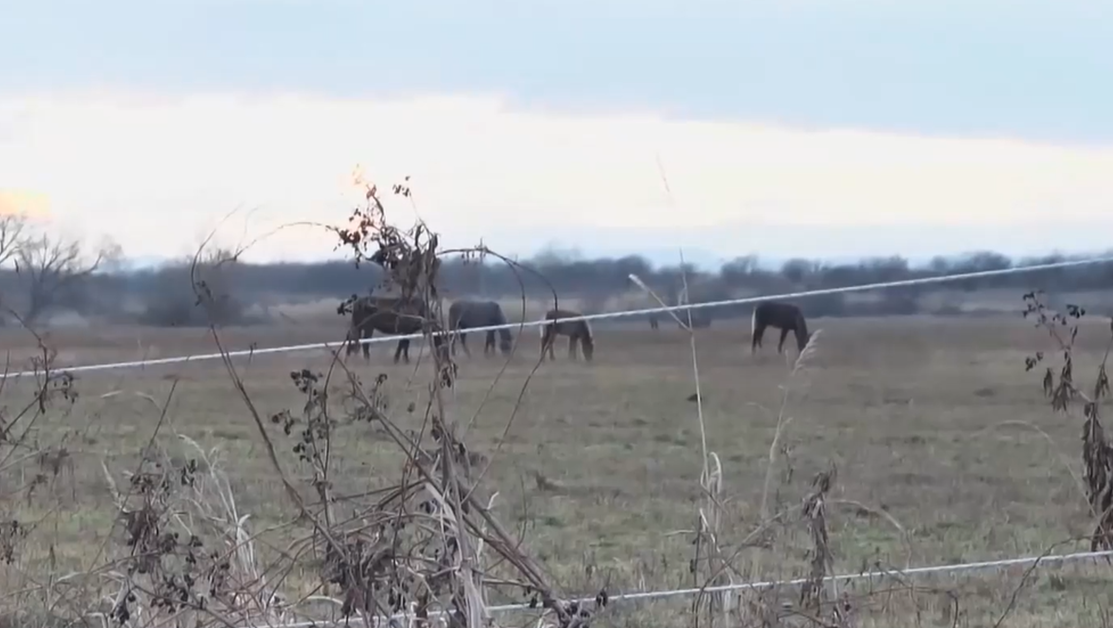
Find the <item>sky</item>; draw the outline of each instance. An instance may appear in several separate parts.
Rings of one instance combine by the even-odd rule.
[[[483,243],[506,254],[529,255],[546,248],[573,249],[586,256],[642,253],[658,263],[675,263],[682,247],[688,260],[708,264],[738,256],[832,258],[901,254],[915,259],[987,249],[1014,255],[1105,250],[1113,221],[1113,4],[1082,0],[868,0],[508,1],[380,3],[360,0],[131,0],[0,2],[0,210],[29,212],[46,228],[94,242],[111,235],[132,258],[182,256],[216,226],[221,245],[248,243],[289,222],[342,224],[360,197],[350,180],[356,167],[383,189],[409,175],[414,200],[387,198],[391,217],[405,226],[419,215],[451,245]],[[334,256],[333,239],[317,227],[288,227],[255,243],[246,256],[259,261],[317,259]]]

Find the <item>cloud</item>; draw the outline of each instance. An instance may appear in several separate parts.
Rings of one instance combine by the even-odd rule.
[[[641,1],[632,20],[630,2],[574,0],[535,3],[529,11],[515,10],[507,2],[361,2],[353,0],[195,0],[170,2],[55,0],[48,2],[7,2],[0,42],[0,92],[116,85],[168,91],[296,89],[339,97],[418,90],[442,92],[499,90],[522,104],[567,108],[654,106],[709,119],[733,116],[823,126],[854,126],[935,134],[991,133],[1081,143],[1113,139],[1113,87],[1098,78],[1113,73],[1113,5],[1091,0],[901,0],[695,2]]]
[[[519,248],[525,239],[543,239],[548,228],[662,230],[762,222],[784,224],[998,226],[1048,219],[1082,221],[1108,216],[1113,200],[1113,147],[1070,147],[1000,139],[922,137],[860,130],[807,130],[741,121],[683,121],[638,111],[592,115],[516,109],[496,95],[340,99],[292,94],[247,95],[220,93],[169,97],[133,92],[83,92],[2,98],[0,104],[0,187],[46,196],[54,221],[85,233],[114,235],[131,255],[184,254],[233,207],[258,208],[246,220],[248,238],[296,219],[341,224],[357,198],[349,182],[356,164],[383,187],[410,175],[419,215],[457,244],[468,244],[489,232],[528,234],[499,248]],[[257,258],[313,258],[329,253],[333,241],[322,233],[299,228],[270,239],[254,251]],[[245,218],[239,217],[221,231],[226,243],[241,239]],[[669,203],[657,165],[660,158],[676,205]],[[407,221],[413,211],[404,203],[391,205]],[[739,254],[756,248],[753,236]]]
[[[526,12],[507,2],[361,2],[354,0],[191,0],[184,2],[54,0],[6,3],[0,41],[0,93],[123,84],[176,93],[221,89],[260,91],[292,89],[341,96],[423,91],[433,93],[499,91],[519,103],[562,108],[621,108],[646,104],[712,120],[727,116],[825,126],[856,126],[937,134],[994,133],[1055,141],[1113,141],[1113,86],[1096,78],[1113,74],[1113,5],[1089,0],[989,0],[891,0],[699,2],[642,1],[633,20],[629,1],[572,0],[536,3]]]

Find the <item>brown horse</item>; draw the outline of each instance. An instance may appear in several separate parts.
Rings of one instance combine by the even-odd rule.
[[[441,328],[432,317],[429,306],[415,299],[404,300],[398,297],[383,297],[370,295],[357,298],[352,304],[351,320],[346,341],[346,355],[350,355],[356,351],[358,341],[364,338],[370,339],[375,331],[392,335],[407,335],[420,333],[427,329],[438,332]],[[399,340],[394,356],[394,363],[398,362],[401,356],[409,364],[408,351],[411,339],[404,338]],[[433,341],[435,348],[447,357],[447,348],[444,337],[435,334]],[[362,350],[365,361],[370,359],[370,343],[362,343]]]
[[[794,332],[799,351],[803,351],[810,337],[805,319],[800,308],[790,303],[768,301],[757,304],[753,311],[751,328],[752,334],[751,354],[755,353],[760,346],[765,329],[770,326],[780,329],[781,331],[778,347],[778,353],[783,353],[783,346],[789,332]]]
[[[578,312],[554,309],[547,312],[543,320],[554,321],[539,326],[541,341],[542,356],[547,350],[550,360],[555,359],[553,347],[557,335],[565,335],[569,337],[569,357],[574,360],[576,356],[576,343],[579,342],[586,360],[590,362],[593,358],[594,342],[591,326],[587,320],[564,321],[556,319],[572,318],[582,316]]]

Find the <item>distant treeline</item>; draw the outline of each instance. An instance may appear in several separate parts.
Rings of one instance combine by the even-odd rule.
[[[1062,262],[1073,258],[1057,254],[1014,261],[1000,253],[982,252],[954,258],[937,257],[926,265],[915,267],[899,256],[865,259],[855,264],[828,264],[817,260],[795,259],[785,262],[779,270],[761,269],[755,256],[736,258],[714,273],[676,266],[655,267],[639,256],[577,260],[563,259],[551,254],[521,261],[517,269],[501,262],[465,263],[457,259],[446,259],[439,272],[440,288],[447,294],[464,294],[497,297],[517,296],[524,289],[529,296],[544,298],[550,290],[578,297],[605,297],[632,289],[629,274],[636,274],[651,286],[675,298],[683,285],[682,275],[686,270],[688,283],[701,286],[701,291],[749,289],[754,290],[811,289],[890,281]],[[361,293],[378,284],[382,277],[377,267],[365,264],[358,268],[347,260],[317,263],[235,264],[238,293],[253,299],[278,294],[309,298]],[[998,287],[1025,287],[1053,281],[1059,291],[1097,290],[1113,287],[1113,263],[967,280],[949,285],[962,291]],[[123,283],[130,290],[147,293],[167,283],[186,279],[188,269],[185,264],[104,277],[104,281]]]
[[[678,302],[686,270],[691,302],[727,299],[739,296],[817,289],[1001,269],[1069,260],[1063,254],[1016,260],[990,251],[949,258],[939,257],[924,265],[913,266],[900,256],[866,259],[854,264],[832,264],[817,260],[793,259],[774,270],[761,267],[754,256],[737,258],[713,272],[677,267],[655,267],[641,257],[570,259],[550,254],[523,261],[516,268],[500,263],[446,259],[439,274],[440,290],[447,299],[467,295],[503,299],[519,295],[523,289],[530,298],[545,299],[554,289],[561,298],[576,298],[586,311],[604,309],[609,299],[637,293],[628,276],[635,274],[671,304]],[[198,278],[206,282],[210,309],[225,323],[247,323],[246,313],[252,305],[303,302],[365,293],[382,279],[375,266],[347,262],[257,264],[227,261],[218,264],[219,252],[198,269]],[[202,325],[206,320],[190,287],[189,266],[184,262],[151,270],[97,272],[78,277],[56,293],[52,302],[38,310],[73,311],[83,315],[166,325]],[[959,281],[943,286],[913,286],[879,291],[873,300],[855,301],[836,295],[808,298],[806,311],[813,316],[912,314],[922,311],[921,296],[942,290],[973,291],[994,288],[1012,288],[1018,291],[1041,288],[1062,292],[1092,291],[1113,288],[1113,264],[1092,265]],[[17,302],[28,281],[5,269],[0,271],[0,291]],[[749,306],[715,311],[716,318],[748,314]]]

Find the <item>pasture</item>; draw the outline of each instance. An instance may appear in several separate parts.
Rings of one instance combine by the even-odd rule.
[[[1025,373],[1024,358],[1035,351],[1054,352],[1046,334],[1018,316],[971,319],[921,317],[808,321],[811,330],[822,329],[811,364],[795,377],[775,349],[778,329],[767,332],[762,356],[750,357],[748,320],[720,321],[696,334],[707,446],[722,461],[725,519],[718,534],[744,568],[760,554],[763,580],[804,576],[809,539],[796,514],[815,474],[834,465],[837,472],[826,514],[834,573],[975,561],[1089,549],[1084,538],[1093,526],[1079,482],[1081,419],[1054,415],[1040,387],[1041,369]],[[545,360],[518,401],[540,352],[537,329],[526,328],[512,360],[482,356],[482,334],[470,334],[473,358],[458,353],[459,377],[448,399],[469,447],[493,460],[483,482],[499,494],[493,510],[569,594],[592,594],[604,585],[610,593],[692,586],[693,531],[703,501],[699,482],[701,447],[688,336],[666,318],[656,333],[646,323],[594,324],[596,347],[592,364],[567,359],[567,337],[557,338],[554,362]],[[79,374],[74,385],[80,396],[71,408],[47,411],[32,428],[35,443],[65,443],[74,471],[54,474],[31,501],[11,501],[9,517],[38,523],[10,565],[0,567],[2,592],[48,572],[80,571],[125,550],[101,463],[119,475],[135,468],[153,437],[179,457],[189,457],[175,432],[217,449],[241,514],[249,514],[253,532],[290,521],[293,514],[246,407],[219,360]],[[838,587],[854,599],[855,625],[992,625],[1010,607],[1005,626],[1101,626],[1110,603],[1108,566],[1092,562],[1042,568],[1025,579],[1025,568],[919,578],[914,590],[891,581]],[[46,341],[58,350],[59,364],[80,364],[208,352],[215,347],[207,330],[108,329],[55,330]],[[339,495],[364,495],[396,477],[402,459],[372,424],[356,423],[335,446],[334,488]],[[234,359],[248,394],[265,418],[305,403],[289,377],[292,370],[327,371],[331,357],[322,350]],[[356,354],[345,362],[366,383],[385,372],[389,413],[406,428],[420,429],[422,391],[429,378],[424,342],[413,344],[414,365],[390,364],[395,342],[373,345],[369,366]],[[226,348],[237,349],[343,339],[343,322],[333,324],[228,329],[220,336]],[[678,626],[690,620],[691,597],[613,605],[593,626]],[[1083,324],[1075,369],[1079,380],[1089,383],[1108,337],[1108,323]],[[763,493],[771,512],[786,512],[785,521],[746,549],[738,543],[757,526]],[[0,345],[18,366],[35,352],[29,334],[5,330]],[[0,397],[8,416],[33,397],[30,380],[8,381]],[[287,527],[260,535],[260,564],[303,532]],[[267,424],[291,479],[305,476],[279,426]],[[765,478],[783,399],[782,385],[789,388],[768,491]],[[316,585],[309,569],[286,576],[293,595]],[[8,492],[26,485],[33,471],[0,477]],[[332,402],[343,407],[342,385],[336,383]],[[785,354],[795,357],[795,342],[788,340]]]

